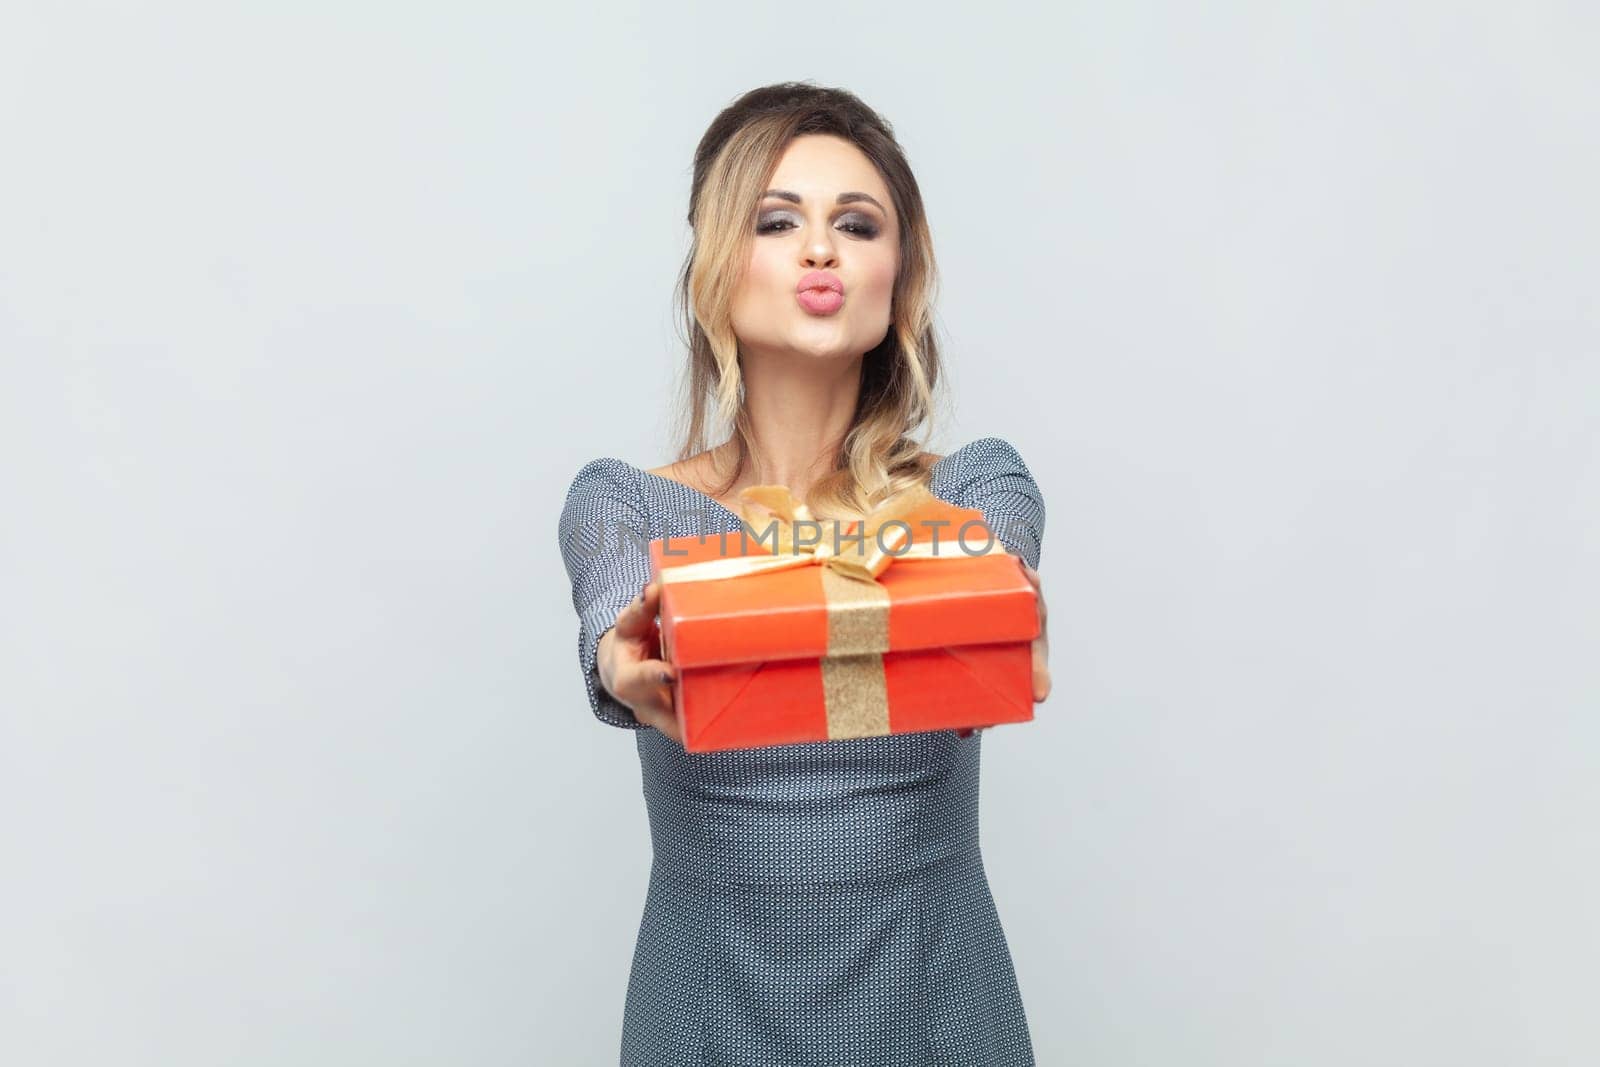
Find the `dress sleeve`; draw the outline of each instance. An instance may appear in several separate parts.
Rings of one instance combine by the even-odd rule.
[[[1039,567],[1046,513],[1043,495],[1019,453],[1008,441],[998,437],[985,437],[962,450],[962,461],[955,474],[958,500],[965,506],[979,509],[998,540],[1012,553],[1019,556],[1033,568]]]
[[[578,617],[578,661],[594,716],[609,725],[630,729],[644,728],[629,708],[604,689],[599,678],[596,656],[599,639],[613,626],[618,612],[637,596],[649,576],[648,527],[642,506],[641,489],[628,466],[610,457],[590,461],[577,472],[569,487],[559,521],[559,545],[572,588],[572,602]]]

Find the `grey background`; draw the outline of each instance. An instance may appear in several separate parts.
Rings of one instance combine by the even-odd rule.
[[[1600,1057],[1597,805],[1600,264],[1600,25],[1590,4],[1191,5],[1120,2],[1042,10],[981,5],[756,10],[744,4],[549,12],[528,5],[29,5],[8,8],[0,43],[0,500],[0,1059],[9,1064],[601,1064],[613,1062],[650,853],[632,737],[591,720],[574,657],[576,621],[552,535],[571,474],[600,454],[650,467],[668,458],[664,402],[680,360],[670,310],[693,144],[717,110],[745,88],[792,77],[851,87],[895,122],[927,196],[945,283],[941,314],[958,406],[936,450],[995,433],[1019,447],[1050,505],[1043,559],[1056,688],[1034,724],[985,736],[984,849],[1043,1065],[1568,1065]]]

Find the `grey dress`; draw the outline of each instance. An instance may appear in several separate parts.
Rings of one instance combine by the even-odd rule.
[[[1011,957],[989,888],[979,845],[979,732],[963,739],[951,730],[695,754],[639,721],[598,684],[597,641],[650,576],[644,541],[740,528],[738,515],[696,490],[610,457],[591,460],[573,477],[558,530],[579,622],[578,655],[593,713],[605,724],[634,730],[654,853],[626,998],[620,1057],[626,1067],[709,1065],[784,1067],[1032,1065],[1031,1040]],[[939,459],[929,489],[946,502],[979,509],[1006,549],[1038,567],[1045,513],[1041,492],[1015,449],[1004,439],[986,436]]]

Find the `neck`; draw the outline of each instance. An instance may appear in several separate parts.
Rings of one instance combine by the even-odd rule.
[[[859,399],[862,356],[832,359],[794,353],[769,354],[745,351],[741,363],[745,392],[745,406],[758,454],[735,488],[764,484],[784,484],[803,500],[810,485],[832,469],[837,451],[851,425]]]

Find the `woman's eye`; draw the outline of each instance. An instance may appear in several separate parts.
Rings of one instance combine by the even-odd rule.
[[[853,216],[840,224],[840,229],[859,237],[868,238],[876,237],[879,231],[877,226],[869,220]],[[757,232],[762,234],[781,232],[796,228],[795,222],[787,216],[775,216],[761,220],[757,226]]]

